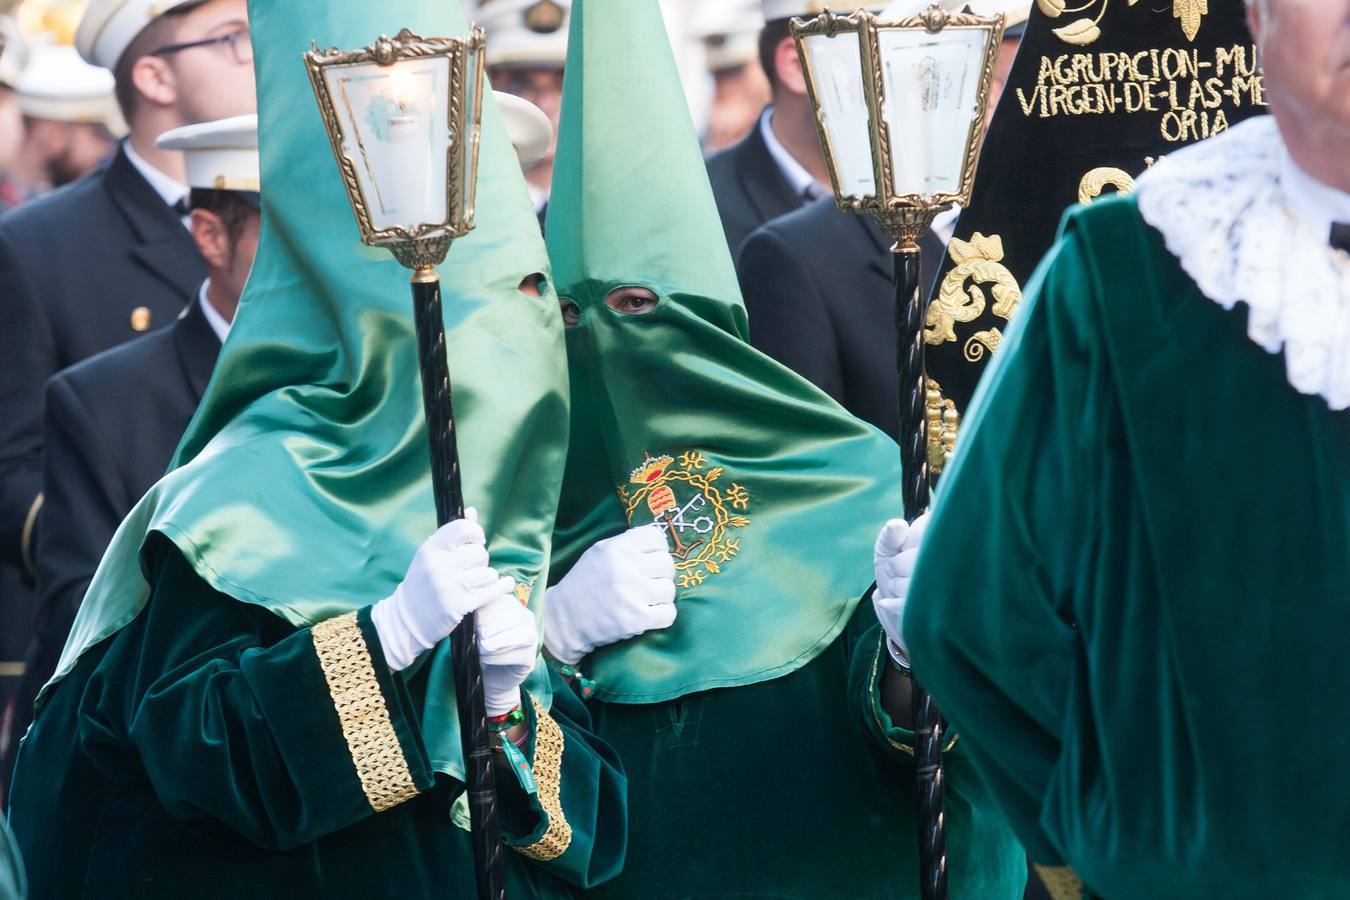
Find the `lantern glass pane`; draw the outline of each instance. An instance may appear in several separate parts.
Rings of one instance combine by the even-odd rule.
[[[479,133],[482,114],[482,98],[484,87],[483,67],[484,63],[482,50],[467,47],[463,52],[464,65],[462,70],[464,81],[462,92],[464,97],[463,140],[465,153],[463,170],[464,174],[461,185],[461,208],[465,225],[472,225],[476,192],[479,143],[473,139],[475,134]]]
[[[840,196],[869,197],[877,194],[869,116],[864,87],[861,57],[861,35],[858,31],[841,30],[835,36],[813,35],[804,38],[803,43],[807,57],[837,179],[836,191]]]
[[[960,193],[972,125],[978,112],[978,100],[990,31],[982,28],[948,28],[933,34],[921,28],[881,29],[879,34],[885,101],[883,113],[888,124],[892,154],[894,194],[912,194]]]
[[[447,161],[452,139],[448,123],[448,102],[451,60],[444,55],[395,62],[391,67],[368,63],[328,66],[323,74],[342,128],[343,152],[353,160],[373,228],[382,230],[399,226],[406,228],[447,223],[449,216],[447,200]]]

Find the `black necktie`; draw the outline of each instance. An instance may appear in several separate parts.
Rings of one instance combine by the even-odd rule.
[[[1333,223],[1331,227],[1330,240],[1331,247],[1350,254],[1350,222],[1344,223]]]
[[[179,199],[172,207],[173,211],[180,217],[185,217],[189,215],[191,210],[189,206],[188,199],[185,197]]]

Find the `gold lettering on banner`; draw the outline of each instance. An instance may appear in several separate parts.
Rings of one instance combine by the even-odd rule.
[[[1041,119],[1122,114],[1156,116],[1161,137],[1172,144],[1205,139],[1228,129],[1232,112],[1267,106],[1263,79],[1253,44],[1209,49],[1156,48],[1135,53],[1086,51],[1041,57],[1035,86],[1016,88],[1014,92],[1024,116]]]

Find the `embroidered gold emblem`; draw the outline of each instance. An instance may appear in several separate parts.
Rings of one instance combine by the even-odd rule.
[[[149,329],[151,322],[152,314],[150,308],[143,306],[134,308],[130,315],[130,324],[132,329],[137,332],[144,332]]]
[[[565,10],[553,0],[540,0],[524,12],[524,22],[527,28],[536,33],[543,34],[549,34],[557,32],[562,26],[565,18]]]
[[[929,308],[925,341],[932,346],[957,341],[955,324],[972,322],[984,314],[988,299],[979,285],[992,284],[993,314],[1006,320],[1011,319],[1022,299],[1022,291],[1015,277],[1002,262],[1004,255],[1002,238],[996,235],[987,237],[977,232],[967,241],[953,238],[948,247],[949,255],[956,265],[943,280],[937,297]],[[979,362],[989,353],[996,351],[1003,337],[998,327],[973,334],[964,345],[964,357],[971,362]]]
[[[700,451],[688,451],[680,455],[678,462],[671,456],[648,457],[630,476],[629,484],[617,487],[630,525],[638,518],[658,523],[667,534],[676,563],[676,585],[687,590],[705,583],[709,576],[720,574],[740,552],[740,539],[734,536],[736,530],[749,526],[749,518],[739,513],[748,509],[751,499],[746,488],[733,482],[721,488],[718,484],[725,472],[723,467],[708,467],[708,460]]]
[[[1065,43],[1076,45],[1088,45],[1096,42],[1101,36],[1100,24],[1110,5],[1111,0],[1100,0],[1101,5],[1096,14],[1092,15],[1098,0],[1090,0],[1085,4],[1069,8],[1066,0],[1036,0],[1038,8],[1047,18],[1056,19],[1065,14],[1087,12],[1087,16],[1072,21],[1051,31]],[[1188,40],[1193,41],[1198,33],[1204,17],[1208,12],[1208,0],[1173,0],[1173,16],[1178,20]],[[1128,6],[1135,6],[1139,0],[1126,0]]]

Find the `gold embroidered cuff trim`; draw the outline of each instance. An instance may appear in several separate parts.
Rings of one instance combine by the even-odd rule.
[[[392,723],[364,637],[357,623],[357,614],[353,612],[318,623],[311,630],[314,648],[324,674],[362,789],[374,811],[380,812],[412,799],[418,792]]]
[[[890,737],[887,728],[881,719],[879,706],[880,700],[880,691],[879,670],[885,647],[886,634],[882,629],[869,678],[869,695],[868,706],[877,729],[892,748],[900,750],[912,756],[916,755],[913,745],[899,742]],[[950,752],[959,740],[959,734],[953,733],[942,753]]]
[[[537,861],[552,861],[567,852],[572,840],[572,830],[565,817],[560,797],[562,759],[564,747],[564,734],[558,725],[532,696],[531,698],[535,714],[535,741],[533,771],[538,788],[538,799],[548,819],[548,826],[543,836],[536,842],[527,846],[516,848],[522,855]]]
[[[36,571],[32,546],[36,521],[39,512],[44,504],[45,498],[44,493],[39,493],[35,498],[25,518],[21,534],[20,551],[23,565],[30,576],[36,576]]]
[[[1084,893],[1084,884],[1069,867],[1054,867],[1035,865],[1036,873],[1046,888],[1051,900],[1082,900]]]

